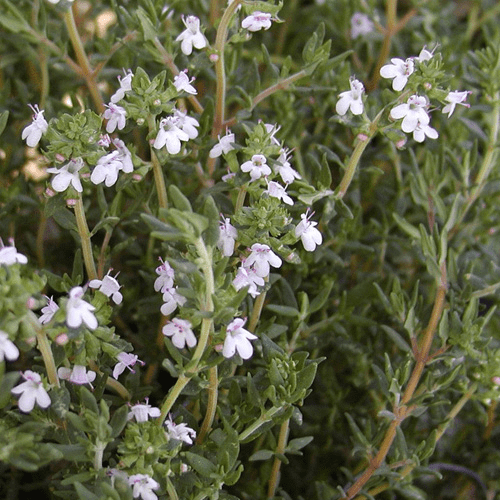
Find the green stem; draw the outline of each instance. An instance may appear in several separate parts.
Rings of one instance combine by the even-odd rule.
[[[80,237],[83,255],[85,266],[89,280],[98,279],[93,256],[90,233],[87,223],[81,193],[78,193],[75,206],[75,213],[78,231]]]
[[[179,498],[176,491],[174,486],[171,481],[169,477],[167,476],[166,480],[167,488],[167,492],[169,496],[169,500],[179,500]]]
[[[279,484],[280,474],[281,460],[276,456],[273,464],[271,474],[268,485],[268,499],[274,498],[277,488]],[[284,455],[285,450],[288,438],[289,431],[289,427],[290,419],[284,421],[281,426],[276,450],[276,454]]]
[[[244,441],[252,434],[256,431],[264,424],[272,419],[274,415],[286,408],[288,405],[282,407],[278,407],[274,406],[266,411],[252,424],[246,429],[240,433],[239,437],[239,441]]]
[[[258,295],[255,301],[249,323],[248,330],[253,333],[254,332],[260,317],[262,311],[266,296],[266,292],[262,292],[262,293]],[[266,280],[267,282],[267,277]]]
[[[101,442],[99,439],[97,439],[95,447],[94,465],[94,469],[99,471],[102,467],[103,453],[106,446],[106,443]]]
[[[207,406],[206,414],[197,438],[197,444],[202,444],[206,436],[210,431],[215,417],[218,397],[218,372],[217,365],[209,369],[209,382]]]
[[[132,396],[128,390],[117,380],[111,377],[107,377],[106,382],[107,387],[114,391],[126,401],[130,401]],[[89,359],[88,363],[90,368],[101,375],[104,374],[99,370],[98,366],[95,361]]]
[[[151,144],[150,148],[151,162],[152,162],[155,185],[158,197],[159,207],[166,209],[168,208],[168,200],[166,186],[162,168],[154,150],[153,146]],[[148,124],[150,133],[153,133],[155,130],[155,120],[153,116],[149,114],[148,120]]]
[[[247,186],[246,184],[242,186],[241,186],[238,192],[237,199],[235,205],[235,213],[237,213],[243,206],[245,199],[247,191]]]

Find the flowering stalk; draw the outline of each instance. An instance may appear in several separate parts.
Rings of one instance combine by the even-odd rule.
[[[261,292],[255,300],[251,316],[249,321],[248,330],[253,333],[254,332],[261,314],[264,304],[266,296],[266,292]],[[268,281],[268,277],[264,280]]]
[[[150,152],[156,189],[160,208],[168,209],[168,201],[166,188],[165,181],[161,165],[160,164],[152,145],[150,145]],[[148,124],[150,133],[154,132],[155,128],[154,117],[151,115],[149,115],[148,120]]]
[[[271,420],[276,414],[282,410],[286,410],[289,405],[285,405],[280,407],[274,406],[265,411],[259,418],[243,431],[239,435],[239,440],[243,441],[249,437],[253,433],[263,425],[267,422]]]
[[[89,280],[97,279],[98,278],[95,266],[91,243],[90,234],[85,215],[81,193],[78,193],[75,206],[75,213],[78,230],[80,237],[83,255],[85,266]]]
[[[209,369],[209,382],[207,406],[206,414],[199,432],[197,439],[197,444],[202,444],[207,433],[210,432],[212,424],[214,420],[217,406],[218,396],[218,372],[217,365]]]

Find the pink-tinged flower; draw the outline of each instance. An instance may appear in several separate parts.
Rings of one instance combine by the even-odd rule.
[[[155,271],[158,275],[155,281],[154,286],[155,291],[163,293],[168,289],[172,288],[174,280],[175,274],[174,270],[167,261],[164,262],[159,256],[160,263],[161,261],[163,265],[158,266]]]
[[[305,250],[310,252],[315,250],[316,246],[322,244],[322,236],[318,229],[315,226],[319,223],[309,220],[314,214],[314,212],[309,215],[308,216],[309,210],[305,214],[301,214],[301,222],[296,226],[295,231],[295,236],[300,238]]]
[[[48,298],[50,297],[44,295],[44,296],[47,300],[48,301],[46,306],[44,306],[41,310],[42,314],[39,319],[40,324],[45,324],[51,321],[53,319],[52,318],[59,308],[59,307],[55,302],[52,297]]]
[[[265,282],[263,278],[257,275],[254,269],[250,267],[246,267],[244,264],[239,267],[235,278],[232,283],[237,291],[248,286],[248,293],[254,298],[259,295],[258,286],[264,286]]]
[[[301,179],[300,174],[293,169],[290,164],[288,160],[288,150],[282,150],[275,166],[274,167],[275,171],[280,175],[283,181],[287,184],[293,183],[295,179]]]
[[[8,334],[0,330],[0,362],[3,362],[5,358],[9,361],[17,360],[19,356],[19,351],[17,347],[9,338]]]
[[[111,136],[110,138],[109,134],[101,134],[99,139],[97,143],[100,146],[107,148],[110,146],[111,142]]]
[[[76,158],[70,160],[67,164],[58,169],[54,167],[48,168],[46,172],[55,174],[55,177],[53,178],[51,183],[53,188],[56,192],[64,192],[70,185],[79,193],[83,192],[83,189],[79,175],[79,172],[84,165],[82,158]]]
[[[385,78],[393,78],[392,88],[397,91],[401,91],[405,86],[409,77],[414,71],[414,61],[410,58],[404,60],[397,58],[391,58],[391,64],[385,65],[380,69],[380,75]]]
[[[270,28],[272,24],[271,13],[264,13],[259,11],[255,11],[250,15],[245,18],[242,22],[241,26],[249,31],[254,32],[259,31],[262,29],[266,30]]]
[[[8,240],[11,242],[11,246],[4,246],[2,241],[0,238],[0,265],[5,265],[9,266],[15,264],[15,263],[26,264],[28,261],[27,257],[22,254],[17,252],[17,248],[14,245],[13,240]]]
[[[132,157],[131,153],[123,141],[115,137],[112,141],[113,145],[116,147],[119,154],[117,158],[120,163],[119,169],[126,173],[133,173],[133,166]]]
[[[130,411],[128,415],[128,420],[135,419],[137,423],[149,421],[149,417],[154,418],[158,418],[161,414],[160,408],[153,407],[147,403],[149,403],[148,398],[146,398],[146,404],[136,404],[132,406]]]
[[[106,106],[107,108],[104,113],[103,117],[109,121],[106,126],[106,130],[109,134],[115,131],[115,129],[121,130],[125,127],[126,123],[126,110],[122,107],[111,102]]]
[[[165,425],[167,429],[166,433],[169,439],[181,441],[187,444],[192,445],[193,441],[196,437],[196,431],[189,427],[184,423],[177,424],[173,422],[171,416],[168,417],[170,418],[165,421]]]
[[[266,176],[271,174],[271,168],[267,165],[267,161],[264,155],[258,154],[252,156],[251,160],[244,162],[240,167],[243,172],[250,172],[251,181],[254,181],[258,179],[262,176]]]
[[[84,291],[82,287],[78,286],[70,290],[69,295],[69,299],[66,306],[66,311],[67,315],[66,320],[67,325],[71,328],[79,328],[83,322],[89,329],[93,330],[97,328],[98,322],[93,312],[95,307],[83,300]]]
[[[39,110],[38,105],[30,106],[30,107],[34,113],[33,118],[31,124],[25,127],[22,133],[22,139],[27,141],[26,142],[29,147],[36,147],[38,144],[42,136],[48,129],[48,124],[43,115],[44,110]]]
[[[234,251],[235,242],[238,236],[236,228],[230,223],[230,219],[223,217],[221,222],[219,224],[219,236],[217,244],[217,248],[220,250],[223,256],[228,257],[232,255]]]
[[[374,24],[372,20],[364,13],[357,12],[352,15],[350,22],[351,24],[351,28],[350,35],[353,40],[361,36],[366,35],[374,31]]]
[[[268,189],[263,192],[267,193],[271,197],[277,198],[285,203],[289,205],[293,205],[294,203],[292,199],[286,192],[286,188],[282,186],[278,183],[274,181],[270,181],[268,184]]]
[[[270,266],[277,268],[281,267],[282,261],[271,249],[268,245],[264,244],[254,243],[250,249],[251,253],[244,262],[244,267],[254,269],[257,276],[264,278],[268,276],[270,272]]]
[[[118,177],[118,173],[122,165],[119,151],[114,151],[101,157],[93,170],[91,176],[91,182],[97,185],[104,182],[107,187],[113,186],[116,182]]]
[[[105,276],[104,276],[102,280],[95,279],[90,281],[88,285],[92,288],[95,288],[108,297],[111,297],[115,304],[119,304],[123,301],[123,297],[119,290],[121,286],[116,279],[117,274],[115,277],[110,276],[111,268]]]
[[[193,47],[197,49],[201,49],[207,46],[207,40],[200,30],[200,21],[198,17],[191,15],[186,17],[182,16],[182,20],[186,28],[184,31],[177,36],[176,41],[181,41],[181,50],[185,55],[189,55],[192,53]]]
[[[442,110],[443,113],[448,113],[448,119],[452,115],[454,111],[457,104],[462,105],[466,107],[470,107],[470,104],[464,102],[467,98],[471,91],[451,91],[445,99],[448,103]]]
[[[26,380],[19,385],[10,390],[13,395],[21,395],[18,401],[19,408],[22,412],[29,413],[34,407],[35,403],[44,410],[49,407],[51,403],[50,397],[44,388],[39,374],[30,370],[27,370],[20,375]]]
[[[226,336],[222,353],[225,358],[231,358],[237,351],[241,358],[245,360],[250,358],[253,353],[253,347],[250,341],[258,338],[247,330],[242,327],[246,324],[246,319],[236,318],[227,326],[226,332]]]
[[[178,92],[182,92],[183,91],[189,94],[196,95],[197,91],[191,84],[195,79],[194,77],[190,79],[187,73],[187,69],[178,74],[178,75],[174,77],[173,83],[175,87]]]
[[[154,149],[162,149],[165,145],[169,154],[179,154],[181,147],[181,141],[188,141],[190,137],[187,133],[182,130],[178,125],[178,121],[173,117],[169,117],[161,120],[157,136],[153,144]]]
[[[132,79],[134,75],[130,69],[127,71],[124,70],[125,77],[117,76],[120,84],[120,88],[112,95],[110,99],[111,103],[116,103],[120,101],[124,97],[126,93],[132,90],[131,85]]]
[[[419,121],[413,132],[413,136],[414,140],[421,143],[425,140],[425,137],[428,137],[432,139],[438,139],[438,132],[427,124],[423,124]]]
[[[226,135],[222,137],[218,137],[219,142],[212,147],[209,153],[209,158],[217,158],[223,154],[227,154],[230,151],[235,149],[233,145],[235,142],[235,135],[228,130],[227,129]]]
[[[403,118],[401,126],[402,130],[407,133],[413,132],[419,123],[422,125],[428,125],[430,121],[429,115],[426,113],[427,100],[424,96],[412,95],[407,102],[392,108],[390,115],[393,119],[397,120]]]
[[[139,357],[133,354],[121,352],[117,356],[118,362],[115,366],[113,370],[113,378],[118,379],[119,376],[124,372],[125,368],[129,369],[132,373],[136,373],[133,367],[137,362],[143,366],[145,363],[137,358]]]
[[[194,139],[198,136],[198,132],[197,127],[199,127],[199,122],[194,118],[187,115],[187,112],[183,112],[179,110],[174,110],[174,115],[175,123],[177,127],[188,135],[189,139]]]
[[[69,381],[71,383],[78,385],[82,385],[89,384],[92,388],[92,383],[96,377],[96,373],[90,369],[87,373],[86,367],[81,365],[74,365],[73,369],[62,367],[59,368],[57,373],[59,378]]]
[[[177,307],[180,306],[182,307],[185,303],[187,299],[183,296],[178,293],[176,288],[167,288],[163,293],[163,299],[164,303],[160,309],[162,315],[167,316],[174,312]]]
[[[360,81],[352,77],[350,78],[350,91],[343,92],[338,96],[340,97],[336,105],[336,112],[342,116],[346,114],[349,109],[350,109],[353,115],[359,115],[363,113],[364,107],[362,99],[362,96],[364,92],[364,86]]]
[[[140,498],[143,500],[157,500],[158,498],[153,490],[157,490],[160,486],[158,482],[157,482],[147,474],[136,474],[128,477],[128,483],[132,488],[133,498]]]
[[[195,347],[197,340],[191,328],[191,324],[189,321],[177,318],[174,318],[162,328],[163,335],[170,337],[174,346],[180,349],[184,348],[186,344],[190,348]]]

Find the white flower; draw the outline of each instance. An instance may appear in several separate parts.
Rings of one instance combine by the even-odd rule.
[[[39,319],[40,324],[45,324],[51,321],[52,318],[59,308],[59,307],[55,302],[52,297],[48,297],[44,295],[44,296],[47,300],[48,301],[46,306],[44,306],[41,310],[42,314]]]
[[[437,139],[438,135],[438,132],[427,124],[422,123],[419,121],[413,132],[413,137],[415,141],[419,142],[423,142],[426,136],[432,139]]]
[[[243,172],[249,172],[252,181],[259,179],[262,175],[266,176],[271,174],[271,170],[267,164],[267,161],[264,155],[258,154],[252,156],[251,160],[244,162],[240,167]]]
[[[163,293],[168,289],[173,288],[173,282],[175,274],[174,270],[172,268],[168,262],[164,262],[160,256],[159,260],[162,262],[162,265],[157,267],[155,271],[158,275],[155,281],[154,286],[155,291]]]
[[[118,379],[119,375],[123,373],[126,367],[128,369],[133,373],[136,371],[132,368],[137,362],[142,365],[146,364],[143,361],[139,360],[137,355],[133,354],[122,352],[117,355],[117,358],[119,361],[115,366],[113,370],[113,378]]]
[[[96,373],[90,369],[87,373],[86,367],[81,365],[76,365],[71,369],[64,367],[60,367],[57,373],[59,378],[66,380],[74,384],[81,385],[89,384],[92,388],[92,383],[96,377]]]
[[[268,276],[270,272],[270,266],[277,268],[281,267],[282,261],[271,249],[268,245],[264,244],[254,243],[251,248],[251,253],[244,262],[244,266],[247,268],[253,268],[258,277],[264,278]]]
[[[268,134],[270,134],[270,138],[272,143],[279,146],[280,144],[279,140],[275,138],[275,134],[279,131],[281,127],[279,125],[275,124],[266,124],[268,123],[264,124],[264,125]]]
[[[357,12],[352,15],[350,22],[351,24],[351,38],[354,39],[361,35],[365,35],[373,32],[374,28],[374,24],[372,20],[364,13]]]
[[[84,291],[82,287],[78,286],[70,290],[69,297],[66,308],[67,316],[66,320],[67,324],[70,328],[78,328],[83,322],[89,329],[93,330],[97,328],[98,324],[97,319],[93,313],[95,307],[83,300]]]
[[[31,124],[25,127],[22,133],[22,139],[27,141],[26,142],[29,147],[35,147],[39,142],[42,136],[48,129],[48,124],[43,115],[44,110],[39,110],[38,105],[30,106],[34,113]]]
[[[196,90],[191,84],[195,79],[194,77],[190,79],[187,74],[187,69],[178,74],[178,75],[174,77],[173,83],[177,91],[180,92],[184,91],[184,92],[195,95],[198,94]]]
[[[167,151],[171,154],[176,154],[180,152],[181,146],[181,141],[189,141],[189,135],[178,127],[178,121],[173,117],[169,117],[161,120],[158,133],[153,145],[154,148],[159,149],[166,146]]]
[[[18,402],[19,409],[23,412],[28,413],[34,408],[35,403],[42,408],[45,409],[49,407],[51,403],[50,397],[44,388],[39,374],[30,370],[27,370],[20,375],[26,380],[19,385],[11,389],[11,393],[17,395],[21,395]]]
[[[221,252],[223,256],[228,257],[232,255],[234,251],[235,242],[238,236],[237,230],[230,222],[230,218],[223,218],[219,225],[219,239],[218,237],[217,247]]]
[[[219,142],[212,147],[209,153],[209,158],[215,158],[221,156],[222,154],[226,154],[230,151],[234,149],[233,145],[235,142],[235,135],[228,130],[227,129],[226,135],[222,137],[218,136]]]
[[[55,174],[55,176],[52,180],[52,187],[57,192],[64,192],[69,187],[70,183],[76,191],[80,193],[84,191],[79,176],[79,172],[84,165],[82,158],[75,158],[77,159],[72,159],[65,165],[58,169],[54,167],[48,168],[46,172]]]
[[[393,78],[392,88],[397,91],[401,91],[405,86],[409,77],[414,71],[414,61],[410,58],[404,60],[397,58],[391,58],[391,64],[385,65],[380,69],[380,75],[385,78]]]
[[[104,118],[108,120],[106,127],[106,132],[110,133],[114,132],[117,127],[119,131],[125,127],[126,123],[126,110],[122,107],[110,101],[109,105],[106,106],[107,108],[104,113]]]
[[[10,361],[13,361],[17,359],[19,355],[19,351],[17,347],[9,338],[8,334],[0,330],[0,362],[3,362],[5,358]]]
[[[232,283],[236,290],[238,291],[243,288],[248,286],[248,293],[254,298],[259,295],[258,286],[263,286],[265,283],[264,279],[256,274],[255,270],[253,268],[247,267],[244,264],[239,267],[237,274]]]
[[[426,111],[427,101],[424,96],[412,95],[407,102],[399,105],[393,108],[390,113],[391,117],[396,120],[403,118],[401,126],[402,130],[407,133],[413,132],[419,123],[422,125],[428,125],[430,121],[429,116]]]
[[[430,60],[433,56],[434,51],[435,49],[431,52],[426,49],[426,46],[424,46],[420,52],[418,57],[416,58],[419,62],[420,63]]]
[[[124,97],[127,92],[132,90],[131,85],[132,79],[134,75],[130,69],[126,72],[124,71],[125,76],[122,78],[118,75],[118,79],[120,83],[120,88],[112,95],[110,99],[111,103],[116,103],[120,101]]]
[[[97,185],[104,182],[107,187],[110,187],[116,183],[118,177],[118,173],[122,165],[119,151],[114,151],[100,158],[92,172],[91,177],[91,182]]]
[[[197,340],[191,328],[191,324],[189,321],[177,318],[174,318],[162,328],[163,335],[170,337],[174,346],[180,349],[184,348],[186,344],[191,348],[195,346],[197,342]]]
[[[178,440],[191,445],[193,444],[193,439],[196,438],[196,431],[189,427],[184,423],[177,424],[173,422],[171,416],[169,416],[169,419],[165,421],[165,425],[167,429],[166,433],[170,439]]]
[[[194,117],[187,116],[187,112],[183,112],[179,110],[174,110],[174,117],[175,123],[177,127],[188,135],[189,139],[193,139],[198,136],[198,132],[197,127],[199,127],[199,123]]]
[[[250,358],[253,353],[253,347],[250,341],[258,338],[247,330],[242,327],[246,324],[246,319],[236,318],[227,326],[226,332],[226,336],[222,353],[225,358],[231,358],[235,353],[237,351],[241,358],[245,360]]]
[[[157,482],[147,474],[136,474],[129,477],[128,480],[129,485],[133,487],[133,498],[140,498],[143,500],[157,500],[157,496],[152,490],[157,490],[160,486],[158,482]]]
[[[295,231],[295,236],[300,238],[304,247],[306,251],[314,251],[317,245],[320,245],[322,242],[322,235],[316,227],[317,223],[310,220],[314,212],[308,215],[309,209],[305,214],[301,214],[301,222],[296,226]]]
[[[148,421],[149,417],[155,418],[160,416],[161,412],[159,408],[150,406],[148,403],[148,398],[146,398],[146,404],[136,404],[132,406],[128,416],[128,420],[135,418],[136,422],[144,422]]]
[[[270,13],[264,13],[259,11],[255,11],[250,15],[245,18],[242,22],[241,26],[246,29],[252,32],[260,31],[262,29],[266,30],[270,28],[272,24],[271,15]]]
[[[22,254],[17,252],[17,248],[14,245],[13,241],[10,240],[12,246],[3,246],[3,242],[0,238],[0,265],[4,264],[8,266],[15,264],[15,263],[26,264],[28,260],[26,256]]]
[[[163,293],[163,299],[164,303],[160,309],[161,313],[165,316],[167,316],[174,312],[177,306],[183,306],[187,299],[183,296],[177,293],[176,288],[167,288]]]
[[[192,53],[193,47],[197,49],[201,49],[207,46],[207,40],[200,30],[200,21],[198,17],[191,15],[186,17],[182,16],[183,22],[187,29],[177,36],[176,41],[181,41],[181,50],[185,55],[189,55]]]
[[[285,203],[289,205],[293,205],[294,203],[292,199],[286,192],[286,188],[282,186],[278,183],[274,181],[270,181],[268,184],[268,189],[264,192],[269,194],[269,196],[277,198]]]
[[[274,167],[275,171],[280,175],[283,181],[287,184],[293,183],[295,179],[301,179],[301,176],[291,166],[288,160],[288,150],[282,150],[276,164]]]
[[[364,92],[364,86],[360,81],[352,77],[350,79],[350,86],[351,90],[343,92],[339,95],[339,99],[336,105],[336,112],[342,116],[346,114],[349,109],[351,110],[352,114],[359,115],[363,113],[364,106],[363,105],[362,96]]]
[[[463,102],[467,99],[467,95],[471,93],[470,91],[450,91],[445,100],[450,104],[445,105],[442,111],[444,113],[448,113],[449,118],[453,113],[457,104],[460,104],[466,107],[470,107],[470,104]]]
[[[121,286],[116,279],[117,274],[115,277],[110,276],[111,268],[105,276],[104,276],[102,280],[94,279],[89,282],[89,287],[99,289],[99,291],[108,297],[111,297],[115,304],[119,304],[123,301],[123,297],[119,290]]]
[[[112,142],[117,149],[119,153],[117,158],[120,162],[120,169],[125,173],[129,173],[133,172],[133,166],[132,157],[131,153],[123,141],[117,138],[113,138]]]
[[[59,3],[61,1],[59,0],[47,0],[51,3],[54,4],[54,5]],[[75,0],[67,0],[72,3]]]

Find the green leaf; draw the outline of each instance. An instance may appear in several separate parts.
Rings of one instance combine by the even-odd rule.
[[[284,316],[291,317],[297,317],[301,314],[298,310],[293,307],[274,304],[270,304],[266,306],[266,308],[274,313]]]
[[[217,469],[216,465],[209,460],[199,455],[192,452],[186,451],[184,454],[189,464],[192,468],[202,476],[209,478],[211,475],[216,473]]]
[[[413,350],[410,346],[397,331],[386,325],[381,325],[382,330],[386,333],[393,342],[402,350],[406,352],[410,352]]]
[[[115,438],[122,432],[126,425],[128,421],[129,407],[126,405],[122,405],[119,409],[115,411],[110,421],[110,425],[112,429],[111,437]]]
[[[2,134],[6,126],[8,119],[9,115],[9,111],[2,111],[4,112],[0,113],[0,135]]]
[[[287,451],[296,451],[300,450],[306,446],[313,441],[314,437],[312,436],[307,436],[305,437],[292,439],[288,444],[286,448]]]
[[[141,7],[140,7],[135,10],[135,15],[138,17],[144,39],[146,41],[150,40],[153,41],[158,35],[157,31],[154,25],[148,16],[147,12]]]
[[[171,184],[168,189],[169,197],[173,204],[175,208],[181,211],[193,212],[191,204],[188,199],[180,190],[175,184]]]
[[[76,481],[74,484],[75,489],[80,500],[99,500],[99,497],[93,493],[80,483],[81,482]]]
[[[268,460],[274,456],[274,452],[270,450],[259,450],[251,455],[249,458],[249,461],[263,461]]]

